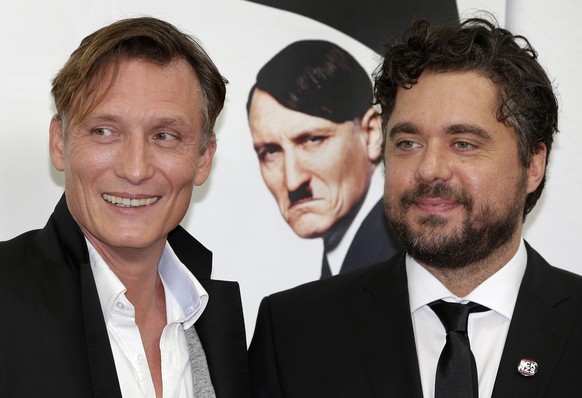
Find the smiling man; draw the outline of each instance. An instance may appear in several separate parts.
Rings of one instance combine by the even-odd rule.
[[[387,217],[405,250],[387,262],[327,280],[319,281],[264,298],[250,349],[251,380],[254,397],[319,397],[323,396],[428,398],[525,397],[582,397],[582,386],[577,369],[582,352],[582,277],[549,265],[522,237],[523,223],[542,193],[548,159],[557,128],[558,108],[552,85],[527,40],[482,19],[471,19],[453,26],[433,27],[425,21],[417,21],[399,44],[387,45],[384,61],[375,75],[375,93],[382,110],[386,175],[384,199]]]
[[[119,21],[86,37],[54,79],[52,91],[57,111],[50,124],[50,157],[55,168],[65,174],[65,193],[44,230],[32,231],[0,244],[0,257],[3,277],[0,282],[0,396],[93,397],[248,397],[245,337],[238,284],[211,280],[211,253],[179,226],[189,207],[193,188],[207,180],[216,146],[213,127],[225,99],[225,81],[203,49],[190,37],[166,22],[147,17]]]
[[[263,179],[276,201],[284,219],[298,236],[309,239],[322,238],[324,245],[322,267],[322,278],[386,260],[396,253],[398,246],[385,220],[381,200],[383,177],[381,166],[381,116],[371,107],[372,97],[371,82],[365,71],[351,55],[333,43],[317,40],[307,40],[293,43],[283,49],[264,65],[257,75],[257,80],[250,92],[247,106],[250,128]]]

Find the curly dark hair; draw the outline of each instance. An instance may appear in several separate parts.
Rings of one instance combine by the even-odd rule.
[[[381,105],[383,129],[385,139],[387,121],[394,107],[397,90],[409,88],[416,84],[420,75],[425,71],[437,73],[474,71],[484,75],[496,85],[498,90],[497,120],[515,129],[519,136],[519,154],[521,163],[526,167],[530,164],[532,155],[536,153],[545,145],[547,166],[554,136],[558,129],[558,103],[550,80],[537,59],[537,54],[525,37],[510,32],[485,19],[473,18],[457,24],[437,27],[425,20],[417,21],[404,35],[401,43],[389,43],[384,46],[385,52],[384,61],[374,73],[375,86],[374,91],[376,104]],[[545,184],[545,174],[539,187],[527,196],[523,214],[524,218],[532,210],[540,196]]]

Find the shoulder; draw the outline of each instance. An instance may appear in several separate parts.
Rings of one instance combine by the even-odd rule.
[[[17,252],[21,250],[26,247],[31,240],[38,234],[39,230],[33,230],[24,233],[9,240],[4,241],[0,241],[0,255],[4,255],[8,253]]]
[[[302,308],[302,311],[326,311],[332,308],[341,306],[341,304],[369,286],[378,283],[394,283],[398,278],[394,274],[405,267],[398,267],[403,261],[404,254],[402,253],[386,261],[374,265],[358,268],[352,271],[329,278],[307,283],[266,297],[263,301],[269,304],[271,311],[286,313],[296,308]]]
[[[527,252],[528,256],[526,272],[523,279],[522,288],[529,290],[532,295],[537,296],[542,300],[547,300],[556,306],[566,308],[572,305],[582,309],[582,276],[580,275],[552,265],[545,260],[539,253],[526,243]],[[582,318],[582,311],[580,311],[581,316]]]
[[[271,295],[270,297],[275,300],[294,299],[301,297],[307,297],[311,299],[328,296],[331,294],[340,294],[350,289],[367,276],[380,272],[384,265],[382,264],[377,264],[367,267],[363,267],[347,273],[337,275],[333,277],[306,283],[296,287],[280,292]]]
[[[86,246],[81,234],[76,240],[69,237],[81,232],[71,231],[66,228],[58,229],[56,225],[57,221],[53,214],[44,228],[26,232],[14,238],[4,242],[0,242],[0,293],[4,298],[15,294],[19,295],[19,301],[23,306],[27,299],[35,303],[39,300],[43,301],[43,295],[54,297],[75,289],[78,284],[75,274],[76,270],[73,264],[78,265],[84,263],[76,258],[72,260],[71,251],[66,249],[64,242],[74,242],[78,252],[86,252]],[[13,306],[13,297],[9,303],[0,303]],[[63,232],[68,235],[64,237],[59,232]]]
[[[526,242],[526,246],[528,258],[528,271],[536,276],[543,278],[555,279],[575,288],[582,293],[582,275],[577,274],[551,264],[542,257],[542,255],[533,248]],[[548,284],[551,281],[545,280]]]
[[[12,271],[16,272],[19,270],[23,271],[24,264],[27,263],[36,250],[36,242],[39,230],[32,230],[34,231],[29,231],[9,240],[0,242],[0,268],[4,275],[4,279],[6,279],[8,273]]]
[[[568,291],[576,299],[582,309],[582,276],[578,274],[557,267],[551,266],[551,271],[555,276],[563,285],[565,287],[565,291]],[[581,314],[582,317],[582,311]]]

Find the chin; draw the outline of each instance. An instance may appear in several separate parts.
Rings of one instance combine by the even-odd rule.
[[[321,228],[321,224],[316,221],[310,220],[312,221],[292,224],[289,224],[292,229],[295,233],[295,234],[304,239],[310,239],[321,238],[326,234],[329,229],[323,230]]]
[[[300,238],[305,239],[313,239],[322,237],[323,234],[318,231],[300,231],[294,230],[294,231]]]
[[[155,244],[156,240],[152,237],[148,235],[147,236],[141,235],[136,235],[134,230],[134,233],[111,235],[108,236],[109,239],[105,242],[108,246],[122,248],[132,248],[141,249],[149,247]]]

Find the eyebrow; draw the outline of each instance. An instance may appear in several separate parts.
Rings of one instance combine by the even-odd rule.
[[[267,143],[259,143],[253,146],[254,150],[258,153],[265,149],[266,148],[280,148],[282,147],[278,144],[274,143],[270,143],[266,142]]]
[[[398,133],[414,134],[418,134],[419,130],[413,123],[409,122],[399,122],[394,125],[390,130],[388,134],[390,138],[392,138]]]
[[[314,129],[302,131],[291,137],[288,139],[294,144],[299,144],[314,136],[330,136],[329,132],[334,130],[331,128],[314,128]],[[254,144],[255,149],[267,146],[275,146],[282,147],[278,140],[276,143],[274,140],[270,140],[258,142],[255,146]]]
[[[105,114],[101,115],[91,115],[87,117],[86,117],[78,124],[81,125],[86,125],[91,123],[110,122],[115,122],[119,119],[118,118],[108,114]]]
[[[485,139],[490,139],[491,137],[489,133],[481,127],[471,124],[458,123],[460,124],[453,124],[445,127],[444,131],[448,134],[455,135],[467,134],[476,136]],[[414,124],[410,122],[401,122],[396,124],[389,130],[389,137],[391,138],[395,135],[399,133],[410,134],[418,134],[420,129]]]
[[[491,137],[487,131],[480,127],[475,125],[469,124],[452,124],[454,125],[447,126],[445,130],[448,134],[452,134],[454,135],[461,134],[465,134],[474,135],[481,138],[486,139],[490,139]]]
[[[121,120],[118,116],[110,114],[97,114],[95,115],[91,115],[87,117],[78,124],[84,126],[93,123],[115,123]],[[180,118],[166,117],[162,117],[154,122],[158,126],[188,126],[190,125]]]
[[[334,130],[330,128],[317,128],[310,130],[301,132],[291,138],[291,141],[296,144],[304,142],[310,138],[316,136],[329,136],[330,131]]]

